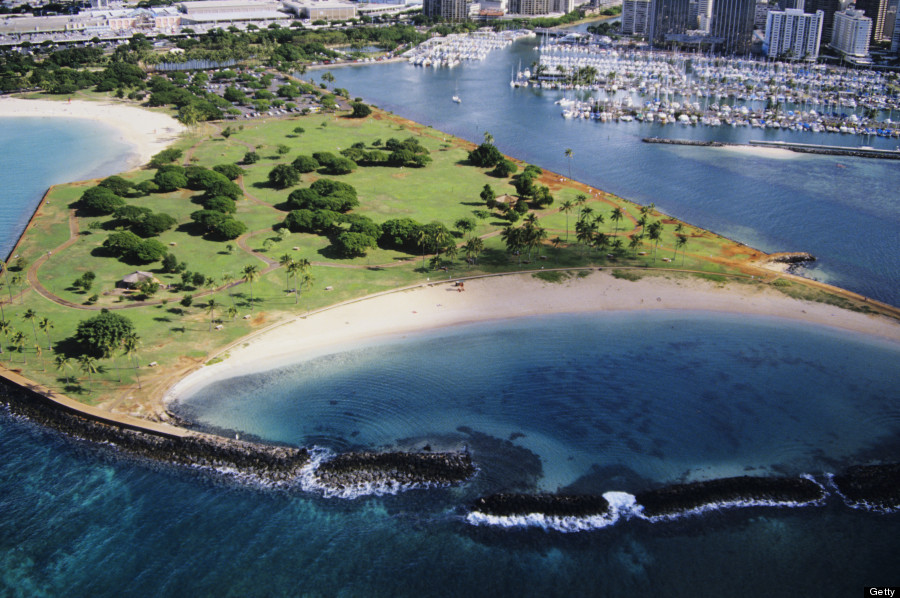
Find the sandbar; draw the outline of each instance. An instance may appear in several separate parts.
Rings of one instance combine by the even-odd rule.
[[[0,117],[38,117],[84,119],[104,123],[118,131],[120,141],[134,147],[134,153],[127,158],[127,169],[133,169],[148,162],[153,155],[167,148],[185,131],[185,126],[169,115],[120,103],[105,101],[73,101],[30,100],[0,96]]]
[[[785,318],[874,336],[900,343],[900,322],[885,316],[864,314],[826,304],[794,299],[762,283],[717,283],[690,276],[649,275],[635,281],[616,278],[608,270],[594,271],[583,277],[573,276],[562,282],[546,282],[528,274],[502,275],[466,280],[462,292],[450,281],[435,282],[343,303],[271,326],[242,339],[217,353],[222,361],[199,369],[173,386],[164,397],[164,403],[170,403],[211,381],[270,369],[327,353],[330,349],[378,338],[484,321],[562,313],[668,310],[714,312]]]

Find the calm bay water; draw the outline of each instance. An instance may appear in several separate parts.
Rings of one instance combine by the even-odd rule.
[[[48,187],[53,184],[112,174],[123,170],[132,150],[126,143],[117,140],[117,133],[107,126],[90,120],[74,119],[61,120],[52,118],[24,117],[0,119],[0,153],[2,160],[0,171],[0,187],[3,191],[0,200],[0,258],[6,259]]]
[[[205,390],[183,406],[207,425],[289,442],[313,442],[328,448],[371,447],[470,446],[483,470],[464,487],[344,500],[295,491],[260,491],[190,471],[134,461],[0,413],[0,596],[119,596],[125,587],[147,596],[315,596],[644,595],[849,596],[867,585],[900,585],[895,563],[900,544],[900,517],[851,510],[835,501],[819,508],[728,510],[666,524],[631,521],[601,531],[577,534],[472,527],[463,522],[463,507],[479,493],[503,489],[637,490],[672,480],[752,473],[832,472],[850,463],[898,456],[897,345],[803,325],[692,314],[579,319],[571,316],[501,323],[423,335],[414,342],[358,347],[281,372],[229,381],[215,402]],[[565,173],[564,147],[575,147],[574,175],[611,177],[647,191],[646,197],[595,180],[594,184],[677,212],[663,202],[691,187],[682,169],[702,180],[711,169],[734,190],[746,180],[738,168],[749,160],[772,189],[767,209],[790,211],[782,162],[762,158],[661,150],[651,177],[576,142],[587,128],[620,139],[621,155],[647,161],[646,149],[622,129],[553,120],[554,128],[578,126],[557,152],[540,148],[556,139],[539,130],[514,142],[534,154],[516,151],[499,127],[489,126],[504,151]],[[0,127],[0,189],[25,189],[4,196],[0,240],[11,245],[48,183],[91,175],[110,174],[122,147],[95,159],[104,139],[90,124],[72,137],[89,143],[67,147],[62,141],[75,125],[41,122]],[[897,229],[891,204],[841,197],[833,200],[849,212],[872,210],[869,235]],[[697,193],[697,217],[741,224],[741,214],[729,192],[713,210],[713,199]],[[861,184],[877,191],[880,165],[841,159]],[[791,159],[823,174],[807,177],[801,188],[830,187],[827,161]],[[777,241],[776,228],[755,224],[736,232]],[[7,168],[21,153],[21,139],[37,140],[32,158]],[[898,286],[885,274],[871,295],[889,296]],[[31,171],[33,190],[13,177],[41,162],[51,169]],[[364,72],[404,78],[405,64]],[[410,94],[428,94],[420,73],[408,80]],[[461,134],[474,140],[487,126],[472,121]],[[463,107],[472,111],[470,95],[460,80]],[[450,94],[433,98],[448,112]],[[529,101],[539,108],[549,103],[535,94]]]
[[[570,171],[564,150],[572,148],[571,177],[642,204],[655,203],[662,211],[767,252],[805,250],[820,258],[805,274],[900,306],[900,189],[900,162],[896,161],[676,146],[641,143],[642,137],[667,137],[743,143],[756,139],[853,146],[895,147],[897,140],[840,135],[723,127],[699,127],[634,123],[607,124],[562,118],[556,100],[573,92],[509,88],[512,71],[538,60],[537,39],[521,40],[506,49],[492,52],[486,61],[447,69],[423,68],[400,63],[334,69],[335,84],[384,109],[478,143],[488,130],[502,152],[565,175]],[[450,101],[455,93],[463,99],[460,105]]]

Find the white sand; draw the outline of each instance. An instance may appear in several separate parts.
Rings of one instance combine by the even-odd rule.
[[[174,386],[163,400],[169,402],[212,379],[222,379],[255,371],[261,371],[324,353],[331,349],[374,338],[481,321],[556,313],[597,312],[631,310],[688,310],[747,314],[788,318],[873,335],[900,342],[900,323],[885,317],[866,315],[823,304],[795,300],[763,285],[719,285],[696,278],[649,276],[635,282],[617,279],[607,272],[595,272],[584,278],[573,278],[561,283],[547,283],[526,275],[513,275],[466,281],[464,292],[459,292],[450,284],[440,284],[385,294],[341,305],[264,329],[219,353],[225,360],[215,365],[203,367]]]
[[[129,160],[128,168],[135,168],[149,161],[151,156],[165,149],[181,135],[185,128],[180,122],[167,115],[133,106],[112,102],[28,100],[0,96],[0,117],[41,117],[85,119],[104,123],[119,131],[119,139],[134,148],[134,157]]]

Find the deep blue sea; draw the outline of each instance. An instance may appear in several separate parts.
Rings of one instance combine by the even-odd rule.
[[[598,531],[565,534],[547,530],[480,527],[465,523],[465,506],[482,493],[502,490],[637,491],[675,481],[744,474],[824,474],[847,465],[900,457],[900,346],[872,338],[777,320],[688,313],[557,317],[483,324],[356,346],[291,367],[226,381],[189,398],[178,408],[213,429],[326,448],[470,448],[481,470],[473,481],[460,487],[340,500],[300,490],[262,490],[194,471],[137,461],[1,414],[0,434],[0,596],[483,596],[847,596],[869,585],[900,586],[895,556],[900,552],[900,517],[850,509],[834,498],[822,507],[729,509],[662,524],[630,519]],[[649,201],[698,224],[722,222],[721,233],[763,239],[778,249],[807,249],[821,238],[848,244],[848,260],[858,260],[857,246],[896,255],[897,213],[889,192],[896,166],[842,159],[856,184],[833,178],[828,162],[696,155],[677,149],[650,154],[626,129],[602,128],[623,159],[612,158],[597,140],[582,140],[585,130],[601,130],[600,125],[549,120],[553,131],[569,131],[558,152],[545,149],[558,141],[550,127],[527,115],[536,131],[526,137],[514,116],[499,118],[495,104],[480,125],[468,116],[466,138],[477,139],[491,117],[490,130],[505,151],[565,173],[564,147],[575,147],[574,175],[638,200]],[[97,158],[104,136],[89,124],[4,122],[0,130],[2,242],[10,246],[49,183],[113,172],[124,147]],[[428,93],[420,74],[405,80],[406,64],[375,71],[412,95]],[[896,267],[865,272],[874,296],[897,296]],[[789,220],[803,235],[799,246],[781,247],[785,214],[792,214],[794,188],[802,217]],[[433,112],[447,112],[455,106],[439,94]],[[344,71],[334,70],[340,84],[355,90]],[[30,140],[31,159],[21,160],[23,139]],[[471,104],[466,85],[459,81],[465,107]],[[720,195],[703,193],[716,180]]]

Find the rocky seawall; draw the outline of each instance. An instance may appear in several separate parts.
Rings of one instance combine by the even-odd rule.
[[[418,487],[444,486],[463,481],[473,476],[476,470],[469,453],[420,453],[402,452],[384,453],[366,452],[341,454],[327,459],[313,459],[313,452],[305,448],[251,442],[171,428],[172,432],[121,424],[69,408],[52,400],[36,389],[24,387],[0,375],[0,403],[6,405],[10,412],[75,438],[114,447],[130,455],[155,461],[204,469],[245,478],[264,485],[294,486],[299,481],[299,487],[308,490],[324,490],[327,494],[351,497],[371,493],[377,494]]]
[[[868,508],[881,511],[894,511],[900,509],[900,463],[882,465],[860,466],[851,467],[842,474],[834,476],[833,482],[849,506],[859,508]]]
[[[730,144],[726,144],[721,142],[713,141],[685,140],[661,138],[656,137],[652,138],[641,138],[643,143],[661,144],[695,146],[706,147],[723,147]]]
[[[826,494],[822,486],[807,478],[754,477],[742,476],[675,485],[637,494],[636,501],[641,506],[643,515],[650,518],[675,516],[712,505],[754,505],[807,504],[817,502],[825,498]]]
[[[586,495],[567,495],[545,494],[532,495],[524,494],[497,494],[480,498],[473,504],[473,511],[500,517],[538,513],[548,516],[557,517],[583,517],[606,514],[611,504],[602,496]]]

